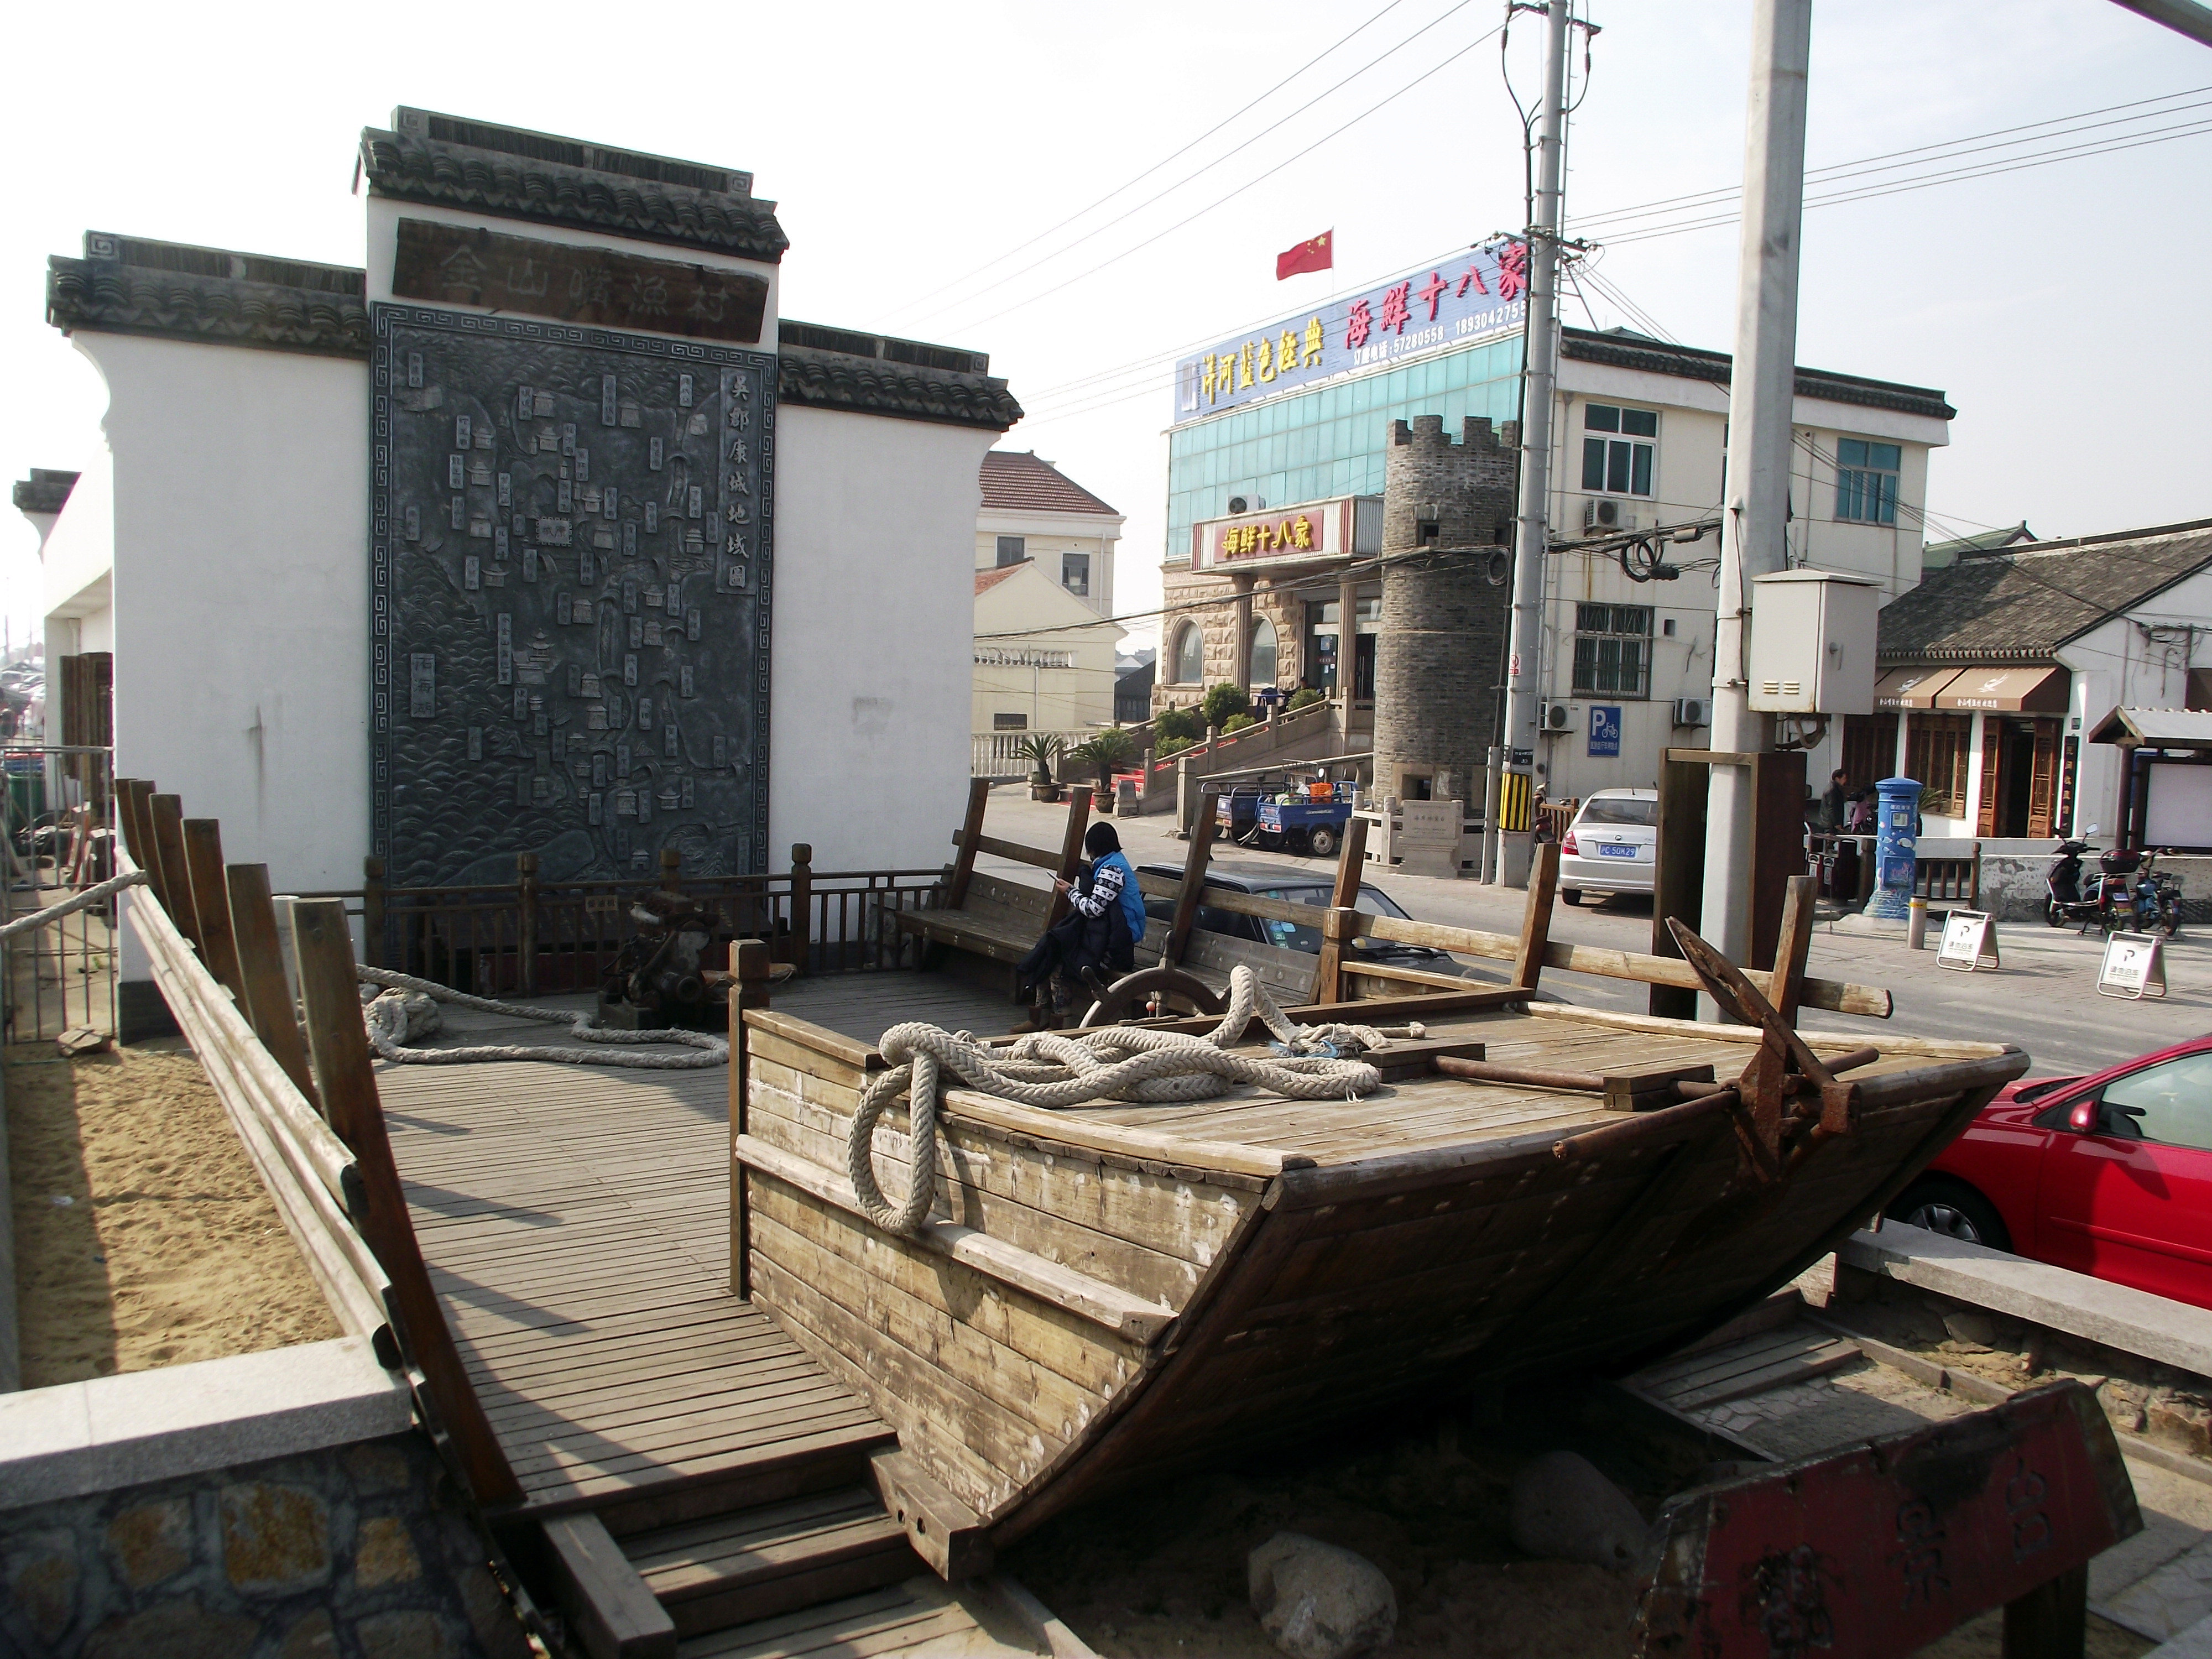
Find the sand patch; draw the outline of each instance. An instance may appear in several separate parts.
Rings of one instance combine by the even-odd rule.
[[[33,1388],[337,1337],[342,1334],[193,1054],[173,1039],[63,1062],[47,1045],[20,1045],[6,1056],[6,1091],[24,1387]]]

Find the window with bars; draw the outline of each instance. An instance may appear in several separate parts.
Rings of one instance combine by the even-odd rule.
[[[1582,487],[1588,491],[1645,496],[1652,495],[1657,416],[1656,411],[1592,403],[1584,405],[1585,435]]]
[[[1649,696],[1652,606],[1583,603],[1576,606],[1576,632],[1573,642],[1573,693],[1578,696],[1611,696],[1640,700]]]
[[[1888,525],[1895,524],[1901,454],[1900,446],[1855,439],[1841,439],[1838,445],[1838,489],[1835,517],[1839,520]]]
[[[1908,716],[1906,750],[1906,775],[1923,784],[1918,808],[1923,816],[1963,817],[1966,795],[1966,777],[1972,726],[1971,716],[1942,714],[1917,714]]]

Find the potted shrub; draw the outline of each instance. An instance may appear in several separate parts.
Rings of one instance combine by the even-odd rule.
[[[1060,737],[1047,733],[1032,733],[1017,744],[1016,754],[1033,765],[1029,780],[1033,800],[1049,802],[1060,799],[1060,787],[1054,780],[1052,764],[1066,752],[1066,744]]]
[[[1095,774],[1099,787],[1093,803],[1095,811],[1109,814],[1113,810],[1113,771],[1127,765],[1134,754],[1134,744],[1127,733],[1116,727],[1101,731],[1068,753],[1069,761]]]
[[[1215,684],[1207,689],[1199,708],[1204,726],[1225,730],[1230,720],[1240,715],[1249,715],[1252,702],[1249,691],[1225,682]]]

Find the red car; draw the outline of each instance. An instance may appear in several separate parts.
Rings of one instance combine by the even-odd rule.
[[[2084,1077],[2029,1079],[2010,1084],[1888,1208],[1895,1219],[2200,1306],[2212,1308],[2212,1033]]]

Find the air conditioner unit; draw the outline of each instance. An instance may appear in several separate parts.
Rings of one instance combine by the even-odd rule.
[[[1589,498],[1584,501],[1584,529],[1586,532],[1602,532],[1632,526],[1624,521],[1628,518],[1620,501],[1610,499]]]
[[[1548,702],[1542,705],[1541,714],[1541,727],[1546,732],[1564,732],[1571,729],[1573,722],[1571,706],[1564,702]]]
[[[1709,726],[1711,723],[1712,700],[1709,698],[1683,698],[1674,701],[1674,724],[1680,727]]]

